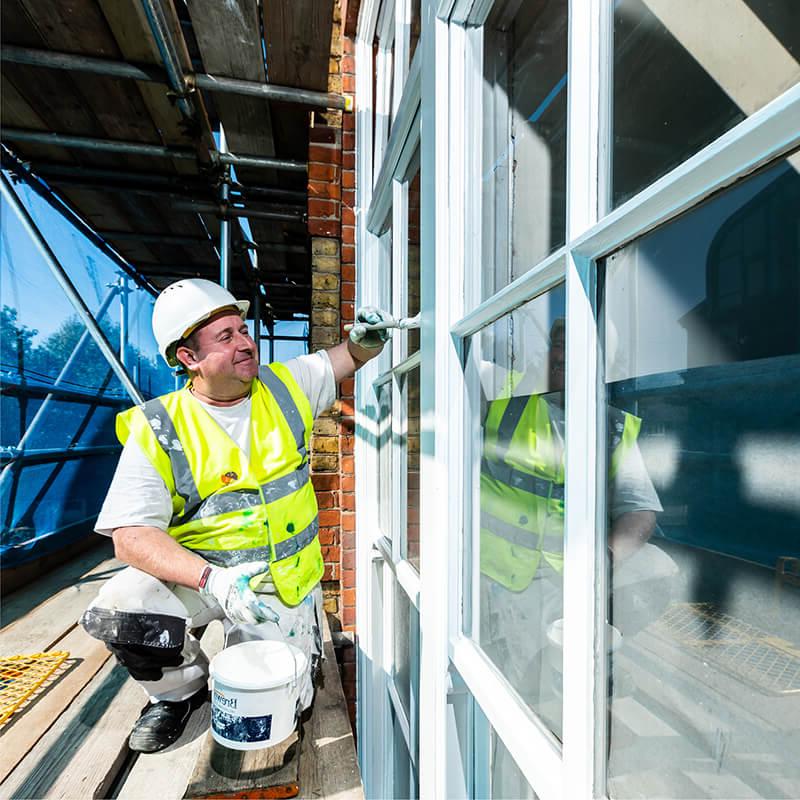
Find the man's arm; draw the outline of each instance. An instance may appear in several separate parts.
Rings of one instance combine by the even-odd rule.
[[[335,380],[337,384],[342,380],[352,376],[363,364],[380,354],[383,346],[366,348],[355,343],[349,338],[339,344],[327,350],[328,355],[333,369]]]
[[[623,560],[632,555],[648,541],[654,531],[656,520],[656,514],[652,511],[642,510],[628,512],[623,514],[613,521],[608,538],[608,545],[615,561]]]
[[[117,527],[112,533],[116,558],[163,581],[182,585],[193,589],[197,589],[203,571],[208,564],[202,557],[181,546],[178,542],[161,529],[148,526]]]

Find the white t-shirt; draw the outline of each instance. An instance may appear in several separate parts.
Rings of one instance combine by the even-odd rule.
[[[171,496],[163,480],[136,442],[131,437],[124,446],[115,473],[96,523],[95,531],[109,536],[115,528],[131,526],[153,526],[166,531],[172,515]],[[332,366],[326,352],[320,351],[314,354],[302,356],[286,362],[286,366],[309,401],[315,418],[333,404],[337,394]],[[238,405],[226,407],[211,406],[194,398],[249,457],[251,400],[248,396]]]

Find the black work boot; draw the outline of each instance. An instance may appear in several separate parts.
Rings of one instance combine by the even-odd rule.
[[[145,753],[157,752],[169,746],[180,737],[193,710],[199,706],[206,698],[207,690],[203,689],[189,698],[181,701],[160,701],[150,705],[144,710],[132,729],[128,742],[130,750]]]

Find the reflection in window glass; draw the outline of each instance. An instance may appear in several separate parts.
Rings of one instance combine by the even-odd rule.
[[[544,0],[536,3],[497,4],[485,27],[484,60],[482,175],[483,220],[482,224],[483,278],[482,297],[487,298],[533,266],[564,243],[566,230],[567,11],[567,0]]]
[[[670,224],[633,243],[605,260],[605,314],[609,419],[617,422],[618,448],[612,452],[608,469],[629,477],[630,496],[620,497],[618,523],[610,528],[611,571],[610,621],[616,630],[611,641],[609,791],[611,797],[667,796],[677,798],[800,797],[800,743],[796,731],[800,712],[800,414],[800,178],[793,158],[745,180]],[[658,501],[641,500],[645,484],[656,487]]]
[[[407,596],[401,587],[395,582],[394,615],[393,633],[394,639],[394,648],[393,673],[394,683],[408,717],[411,704],[410,693],[410,673],[409,630],[410,604]]]
[[[565,294],[563,284],[504,317],[472,338],[467,380],[475,428],[480,424],[480,468],[475,470],[480,506],[473,524],[479,526],[479,598],[473,599],[473,617],[479,605],[479,626],[475,633],[482,648],[525,702],[538,713],[557,736],[561,731],[560,650],[549,642],[562,617],[565,417],[563,399]]]
[[[377,484],[378,494],[378,522],[381,534],[390,538],[392,537],[391,519],[392,479],[391,460],[392,431],[391,404],[392,385],[390,381],[377,388],[378,414],[376,433],[377,438],[378,466]]]
[[[493,800],[536,800],[537,796],[525,778],[501,739],[494,730],[490,728],[489,767],[489,797]]]
[[[308,353],[308,340],[291,340],[273,339],[273,360],[276,362],[285,362]]]
[[[412,800],[419,796],[418,778],[416,769],[410,755],[403,735],[402,728],[396,714],[392,711],[392,718],[394,745],[393,750],[393,792],[392,797],[396,800]]]
[[[420,172],[417,171],[408,185],[408,239],[407,262],[407,316],[414,316],[420,312]],[[407,337],[409,355],[419,350],[420,342],[420,330],[408,330]]]
[[[417,762],[418,741],[417,737],[419,714],[419,614],[398,582],[394,580],[393,662],[392,677],[406,718],[410,724],[413,754],[413,763]],[[395,753],[399,749],[408,760],[408,754],[401,728],[396,726]],[[402,774],[406,776],[401,783],[406,780],[416,781],[411,763],[403,768]],[[402,798],[414,796],[417,790],[411,785],[408,790],[411,794],[400,793],[395,796]]]
[[[800,30],[796,0],[741,0],[725,3],[699,2],[685,3],[668,0],[616,0],[614,7],[613,203],[615,207],[689,157],[800,80]]]
[[[407,373],[405,380],[405,386],[407,409],[406,459],[407,481],[406,543],[406,555],[410,563],[419,571],[421,550],[420,541],[420,368],[416,367]]]

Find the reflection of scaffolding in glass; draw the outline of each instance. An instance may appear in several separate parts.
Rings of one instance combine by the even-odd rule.
[[[654,625],[655,631],[702,653],[702,657],[758,689],[780,695],[800,692],[800,648],[749,624],[721,612],[710,603],[678,603],[672,605]]]

